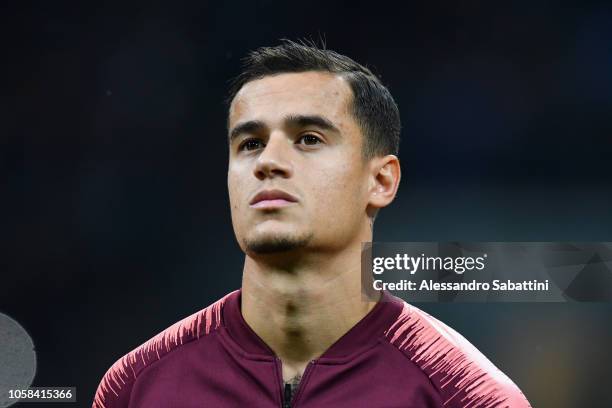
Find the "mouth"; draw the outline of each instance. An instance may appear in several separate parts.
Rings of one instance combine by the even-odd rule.
[[[281,190],[263,190],[258,193],[250,200],[249,204],[251,208],[262,209],[269,209],[280,208],[285,207],[298,202],[297,198],[288,193]]]

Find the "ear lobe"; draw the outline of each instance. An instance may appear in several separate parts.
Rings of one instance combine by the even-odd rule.
[[[401,172],[399,160],[395,155],[388,155],[373,160],[372,175],[372,181],[370,191],[370,197],[368,205],[374,208],[381,208],[385,207],[391,203],[395,197],[401,177]]]

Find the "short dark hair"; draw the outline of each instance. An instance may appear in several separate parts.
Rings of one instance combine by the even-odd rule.
[[[388,154],[398,154],[399,148],[401,123],[398,107],[389,91],[370,70],[347,57],[331,50],[326,49],[325,44],[318,46],[313,42],[304,41],[296,42],[283,39],[280,45],[271,47],[262,47],[250,52],[243,60],[243,71],[232,82],[227,102],[229,106],[238,92],[246,83],[268,76],[284,73],[295,73],[311,71],[325,71],[342,76],[349,84],[353,94],[352,113],[360,127],[364,136],[363,156],[367,159]]]

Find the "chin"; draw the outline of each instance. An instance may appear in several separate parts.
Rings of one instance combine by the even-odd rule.
[[[269,232],[255,236],[246,238],[243,241],[247,253],[258,254],[270,254],[287,252],[302,248],[308,245],[312,237],[311,233],[302,234],[296,233],[284,233],[278,232],[274,233]]]

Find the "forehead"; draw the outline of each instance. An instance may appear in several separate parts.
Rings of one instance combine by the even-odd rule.
[[[333,122],[340,125],[349,118],[349,105],[352,98],[352,92],[346,80],[340,76],[327,72],[314,72],[310,71],[301,73],[285,73],[266,77],[246,83],[237,94],[232,103],[229,114],[230,129],[237,121],[258,120],[269,122],[291,115],[299,114],[310,115],[323,115]]]

